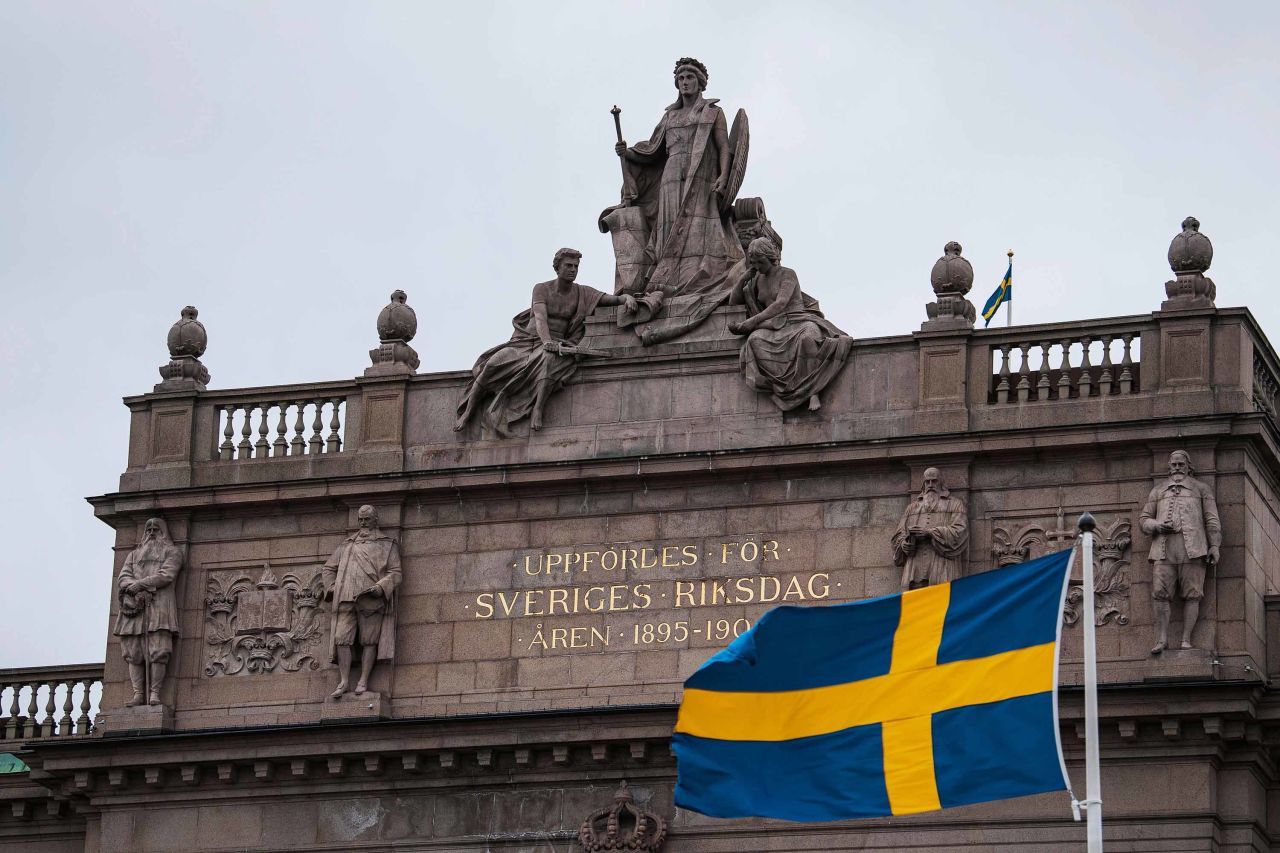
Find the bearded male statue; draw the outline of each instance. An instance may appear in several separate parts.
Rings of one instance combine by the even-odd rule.
[[[894,564],[903,568],[902,584],[907,590],[949,582],[959,577],[962,560],[968,545],[968,527],[967,510],[963,502],[953,497],[943,483],[939,470],[931,467],[924,472],[922,491],[908,506],[892,538]]]
[[[113,633],[120,638],[123,655],[128,667],[133,694],[126,706],[161,704],[161,691],[178,630],[175,583],[183,565],[183,552],[170,540],[165,522],[159,518],[151,518],[145,522],[142,543],[128,555],[117,579],[119,612]]]
[[[376,661],[393,659],[395,647],[395,594],[402,578],[398,541],[381,532],[376,509],[368,504],[360,507],[357,514],[359,529],[348,537],[335,551],[323,568],[324,597],[332,600],[330,659],[339,665],[339,682],[331,697],[337,699],[347,692],[354,647],[357,643],[361,646],[360,672],[355,691],[357,695],[365,693]]]
[[[1221,524],[1213,491],[1209,486],[1193,478],[1188,453],[1178,450],[1171,454],[1169,460],[1169,479],[1152,489],[1140,515],[1139,527],[1152,538],[1149,556],[1153,572],[1152,595],[1158,641],[1150,652],[1157,656],[1168,647],[1168,630],[1174,594],[1180,594],[1183,599],[1183,628],[1181,649],[1192,649],[1192,632],[1198,619],[1207,569],[1218,563],[1221,541]]]

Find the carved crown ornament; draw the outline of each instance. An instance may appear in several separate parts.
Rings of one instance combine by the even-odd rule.
[[[1112,621],[1120,626],[1130,622],[1130,600],[1129,551],[1132,541],[1130,520],[1122,517],[1099,522],[1094,534],[1094,624],[1100,626]],[[994,525],[992,555],[998,567],[1017,564],[1058,551],[1074,543],[1076,531],[1064,522],[1064,511],[1059,508],[1054,525],[1032,521],[1015,527],[1013,523]],[[1077,570],[1074,566],[1064,609],[1064,625],[1075,625],[1081,617],[1080,607],[1083,600],[1083,586]]]
[[[645,853],[657,853],[665,841],[667,829],[666,821],[662,817],[637,807],[627,784],[624,780],[615,795],[613,805],[592,813],[584,822],[579,831],[579,842],[586,853],[601,851],[641,851]]]
[[[325,621],[315,613],[323,597],[323,584],[320,570],[316,569],[288,573],[278,580],[269,564],[264,564],[255,581],[249,570],[212,571],[206,584],[205,617],[207,654],[204,669],[205,676],[250,675],[318,669],[321,665],[314,655],[326,632]]]

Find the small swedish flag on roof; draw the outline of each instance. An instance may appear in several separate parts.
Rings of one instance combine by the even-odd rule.
[[[1012,263],[1013,251],[1008,251],[1009,260],[1007,272],[995,290],[984,305],[982,312],[984,320],[984,326],[988,325],[998,309],[1004,303],[1012,301]]]

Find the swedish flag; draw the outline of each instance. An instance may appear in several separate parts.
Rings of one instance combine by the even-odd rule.
[[[909,592],[845,605],[775,608],[725,650],[711,658],[688,679],[673,739],[678,761],[676,805],[715,817],[759,816],[801,821],[820,821],[908,814],[1068,788],[1057,729],[1057,647],[1071,551],[1063,551],[1031,562]]]
[[[1012,252],[1009,252],[1010,257],[1007,271],[1004,277],[983,307],[982,314],[984,321],[984,327],[988,325],[1000,306],[1006,302],[1012,302]]]

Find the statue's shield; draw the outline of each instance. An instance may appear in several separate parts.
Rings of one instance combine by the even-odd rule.
[[[749,143],[749,127],[747,115],[744,109],[738,109],[729,134],[730,163],[728,180],[724,196],[721,200],[722,209],[727,211],[735,201],[744,179],[748,159]]]

